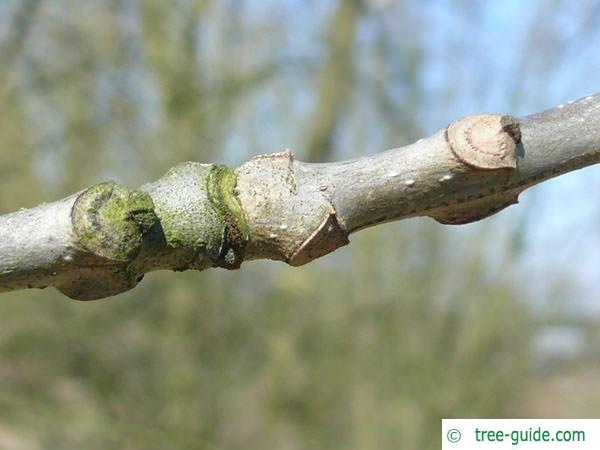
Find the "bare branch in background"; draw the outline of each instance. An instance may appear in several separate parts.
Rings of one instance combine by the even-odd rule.
[[[9,78],[10,72],[14,66],[14,62],[22,52],[26,41],[36,17],[36,13],[41,5],[41,0],[25,0],[16,13],[13,25],[12,26],[8,41],[0,50],[0,84],[1,90],[7,90],[6,84]]]
[[[329,39],[329,54],[322,71],[317,94],[317,102],[308,131],[307,157],[310,161],[327,160],[331,155],[333,149],[332,142],[333,136],[349,91],[353,76],[353,50],[355,46],[355,38],[362,5],[361,0],[348,0],[341,2],[329,28],[331,32]]]

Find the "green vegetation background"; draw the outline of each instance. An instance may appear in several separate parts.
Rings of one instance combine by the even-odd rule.
[[[52,289],[3,294],[0,299],[0,449],[346,449],[439,449],[441,417],[518,417],[592,414],[600,391],[589,388],[585,405],[564,400],[582,397],[552,383],[563,371],[541,365],[533,343],[546,319],[533,312],[526,276],[518,270],[529,219],[526,209],[468,227],[445,227],[425,219],[381,226],[353,235],[351,245],[309,266],[293,269],[276,262],[246,262],[240,272],[152,273],[133,291],[108,300],[81,303],[68,300]],[[486,54],[487,33],[478,17],[490,9],[483,2],[453,1],[433,5],[414,1],[314,1],[112,0],[99,2],[66,0],[10,0],[0,7],[0,212],[5,212],[59,198],[100,181],[114,179],[132,186],[154,179],[182,160],[238,164],[253,155],[292,147],[298,158],[319,161],[355,157],[407,143],[444,126],[458,115],[493,106],[514,112],[538,105],[546,90],[531,91],[528,82],[561,66],[550,41],[562,39],[558,19],[568,2],[531,2],[533,14],[555,4],[543,25],[524,27],[513,70],[495,76],[496,59]],[[583,34],[588,14],[582,5],[579,14]],[[494,104],[493,93],[510,93]],[[470,36],[454,32],[458,29],[472,29]]]

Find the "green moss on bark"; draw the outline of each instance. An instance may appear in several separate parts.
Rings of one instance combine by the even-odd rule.
[[[170,265],[178,270],[193,269],[201,270],[210,267],[238,268],[244,257],[244,249],[248,239],[248,229],[243,212],[235,194],[236,174],[226,166],[185,162],[175,167],[156,182],[145,185],[141,188],[148,192],[154,200],[155,208],[168,248],[163,252],[163,256],[170,255]]]
[[[195,269],[200,270],[210,267],[238,268],[243,260],[245,248],[248,241],[248,229],[243,211],[235,193],[237,178],[234,171],[225,166],[187,162],[172,169],[160,179],[137,190],[130,190],[113,182],[97,184],[84,192],[75,201],[72,212],[73,225],[78,241],[78,246],[92,254],[114,262],[123,263],[120,267],[134,280],[137,274],[151,269],[166,268],[177,270]]]
[[[154,212],[154,204],[149,194],[138,190],[132,190],[113,182],[107,182],[94,185],[82,193],[74,203],[71,215],[74,229],[78,239],[78,244],[84,249],[94,254],[110,260],[127,262],[133,260],[141,250],[143,235],[156,223],[157,218]]]
[[[234,171],[228,167],[223,165],[214,165],[207,179],[207,183],[208,195],[211,205],[221,218],[224,224],[223,235],[223,241],[219,257],[216,262],[219,266],[231,269],[239,268],[244,258],[244,252],[246,244],[248,240],[248,228],[243,211],[235,193],[237,181],[237,177]]]

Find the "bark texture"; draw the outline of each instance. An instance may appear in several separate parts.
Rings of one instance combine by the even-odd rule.
[[[348,234],[379,223],[417,216],[429,216],[443,224],[462,224],[480,220],[517,202],[519,193],[536,183],[600,161],[600,95],[592,95],[535,115],[520,118],[484,113],[459,119],[427,139],[369,157],[336,163],[318,164],[296,161],[290,151],[255,157],[235,169],[217,165],[188,162],[180,164],[158,180],[133,190],[113,182],[101,183],[59,201],[0,216],[0,291],[54,286],[72,299],[89,300],[114,295],[133,288],[148,271],[164,269],[181,270],[215,267],[237,269],[244,260],[264,258],[284,261],[293,266],[303,265],[349,243]]]

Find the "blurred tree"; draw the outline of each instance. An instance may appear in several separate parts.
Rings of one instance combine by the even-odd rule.
[[[306,146],[307,150],[307,157],[309,161],[323,161],[329,159],[334,147],[333,141],[337,124],[343,113],[343,109],[349,97],[354,79],[354,57],[356,34],[362,8],[362,0],[347,0],[339,2],[327,28],[328,32],[327,47],[328,53],[320,73],[319,85],[316,93],[317,103],[311,118]]]
[[[515,215],[451,232],[422,220],[388,225],[359,234],[351,246],[311,266],[295,269],[256,262],[238,273],[214,272],[151,275],[137,290],[112,301],[84,304],[68,302],[52,290],[4,294],[0,319],[0,446],[27,449],[59,448],[197,449],[438,448],[440,417],[491,417],[535,415],[522,392],[536,375],[530,371],[530,351],[536,327],[523,288],[528,276],[518,271],[521,246],[514,253],[499,251],[516,238]],[[113,0],[106,2],[45,0],[0,3],[0,209],[4,212],[66,195],[97,181],[114,178],[132,185],[152,179],[180,160],[243,159],[290,143],[313,160],[347,157],[398,144],[438,128],[469,110],[506,109],[521,113],[547,97],[548,73],[557,73],[561,61],[543,59],[556,48],[538,37],[554,30],[556,42],[563,42],[561,21],[571,17],[569,2],[518,4],[520,24],[510,6],[473,2],[438,4],[383,0],[306,2]],[[523,104],[504,104],[517,63],[535,58],[545,61],[526,68]],[[534,26],[527,19],[545,22],[547,28],[528,41],[520,35]],[[488,51],[496,36],[504,37],[496,52]],[[491,243],[481,237],[491,232],[504,237]],[[581,54],[573,41],[564,44],[576,57]],[[511,34],[502,29],[504,16],[510,17]],[[479,22],[468,34],[465,23]]]

